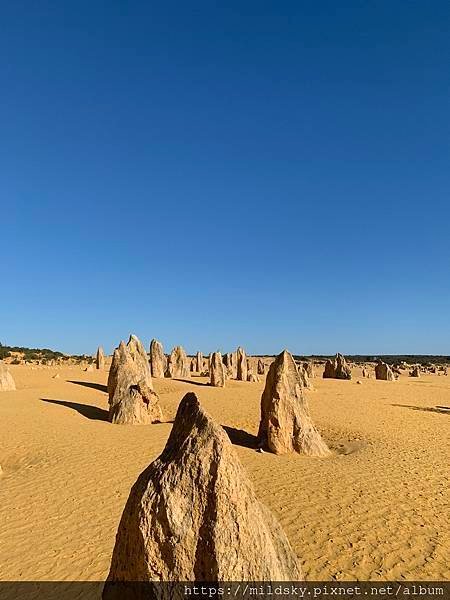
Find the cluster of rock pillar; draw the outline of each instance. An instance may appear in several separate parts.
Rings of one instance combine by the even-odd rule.
[[[259,375],[265,375],[265,367],[263,359],[259,359],[254,363],[247,356],[244,349],[240,347],[234,352],[225,354],[223,358],[220,352],[214,352],[208,357],[204,357],[200,351],[192,359],[188,358],[183,347],[177,346],[172,349],[170,355],[166,358],[162,344],[154,338],[150,345],[150,363],[152,376],[158,378],[167,377],[181,379],[189,377],[193,374],[210,377],[210,385],[214,387],[223,387],[227,379],[254,382],[259,381]]]
[[[109,573],[103,592],[103,600],[116,599],[117,582],[146,581],[146,589],[151,598],[152,582],[165,581],[297,581],[302,579],[300,563],[278,521],[268,508],[260,503],[253,487],[225,431],[202,408],[195,394],[189,392],[180,403],[170,436],[162,453],[140,476],[132,488],[119,525]],[[158,598],[173,598],[173,590],[158,586]]]
[[[104,600],[115,598],[114,583],[122,581],[227,581],[299,581],[302,577],[299,561],[279,523],[268,509],[260,503],[225,431],[202,408],[195,394],[189,392],[180,403],[170,436],[162,453],[140,476],[132,488],[119,525],[109,573],[103,595]],[[269,367],[261,403],[258,447],[277,454],[293,452],[321,458],[331,453],[311,419],[301,376],[291,354],[284,350]],[[210,356],[210,369],[219,386],[225,381],[225,364],[219,351]],[[159,597],[172,598],[170,589],[166,593],[159,588]],[[243,368],[244,353],[241,349],[238,353]],[[230,554],[230,548],[239,548],[238,554]]]
[[[323,378],[331,378],[348,380],[352,380],[352,374],[351,369],[347,363],[345,358],[342,354],[337,353],[334,359],[326,361]]]

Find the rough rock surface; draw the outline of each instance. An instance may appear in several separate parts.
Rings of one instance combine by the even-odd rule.
[[[302,579],[299,563],[282,529],[270,511],[258,501],[253,488],[225,432],[200,406],[195,394],[189,392],[180,403],[170,436],[162,453],[140,476],[132,488],[119,525],[109,573],[103,596],[104,600],[113,597],[114,586],[109,587],[108,582],[119,581],[251,581],[285,581]],[[170,589],[159,598],[173,598]]]
[[[323,378],[332,378],[348,380],[352,379],[352,374],[351,369],[347,363],[345,357],[338,352],[333,360],[327,360],[324,368]]]
[[[127,345],[122,341],[119,346],[114,352],[108,379],[109,409],[109,421],[118,424],[135,424],[140,423],[144,424],[161,421],[162,415],[157,394],[153,390],[150,368],[145,351],[141,343],[136,336],[131,336]]]
[[[152,377],[159,378],[164,378],[164,374],[166,369],[166,360],[162,343],[155,339],[152,339],[150,346],[150,357],[151,373]]]
[[[260,375],[264,375],[265,373],[265,365],[263,360],[262,359],[258,359],[257,368],[257,374]]]
[[[151,389],[153,389],[151,374],[151,370],[148,356],[143,345],[137,336],[131,335],[128,342],[127,347],[137,367],[142,373],[144,377],[145,384]]]
[[[303,364],[301,363],[300,363],[296,365],[297,367],[302,386],[303,387],[307,389],[312,389],[312,383],[309,378],[306,370]]]
[[[210,385],[216,387],[224,387],[226,378],[225,367],[222,361],[222,356],[220,352],[213,352],[210,357]]]
[[[110,422],[116,424],[148,424],[162,421],[162,412],[159,403],[159,399],[156,393],[151,389],[142,381],[128,386],[121,395],[120,401],[117,401],[110,406],[109,417]],[[120,382],[117,389],[121,387]]]
[[[247,381],[247,359],[246,354],[243,348],[239,347],[236,352],[236,379],[242,381]]]
[[[381,380],[391,381],[395,381],[395,376],[392,370],[389,365],[380,360],[377,363],[375,367],[375,375],[376,379]]]
[[[314,378],[315,374],[313,361],[307,361],[303,363],[303,369],[305,370],[306,374],[310,380],[311,379]]]
[[[258,363],[253,360],[249,359],[247,361],[247,381],[250,382],[258,382],[260,378],[256,375],[255,370],[255,366],[257,369],[257,364]]]
[[[302,382],[297,367],[291,354],[285,349],[275,360],[271,365],[267,375],[265,388],[261,398],[261,417],[258,435],[258,444],[261,448],[270,450],[276,454],[284,454],[292,451],[312,456],[325,456],[331,453],[310,419],[308,404],[302,392]]]
[[[190,363],[185,351],[182,346],[175,346],[172,350],[168,360],[167,370],[166,375],[173,378],[185,378],[190,376]]]
[[[237,357],[236,352],[231,352],[233,353],[229,353],[225,354],[224,359],[225,366],[226,364],[228,377],[231,379],[236,379],[237,377]]]
[[[13,377],[5,364],[0,360],[0,391],[16,391],[16,386]]]
[[[105,357],[103,348],[100,345],[97,350],[96,357],[96,368],[99,370],[103,370],[105,367]]]
[[[412,377],[418,378],[421,376],[420,373],[420,367],[418,366],[414,366],[410,373],[411,378]]]
[[[207,357],[203,359],[203,362],[202,375],[207,376],[209,373],[210,364],[209,363],[209,357]]]
[[[198,373],[202,373],[203,371],[203,355],[201,352],[197,352],[195,359],[195,371]]]
[[[127,351],[126,344],[122,340],[118,347],[114,350],[111,364],[108,375],[107,385],[107,389],[110,403],[116,387],[117,386],[117,382],[119,367],[121,363],[127,361]]]
[[[323,375],[323,378],[334,378],[335,376],[335,372],[334,361],[328,358],[325,364]]]
[[[247,381],[250,382],[259,382],[259,377],[254,373],[252,369],[250,369],[247,374]]]

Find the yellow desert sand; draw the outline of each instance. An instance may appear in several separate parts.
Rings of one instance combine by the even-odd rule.
[[[260,500],[268,506],[280,522],[298,556],[306,580],[398,580],[450,580],[448,520],[450,378],[427,374],[418,379],[402,375],[397,382],[363,379],[360,369],[354,369],[353,381],[321,379],[322,369],[317,368],[312,390],[306,392],[313,421],[333,453],[327,458],[312,458],[296,454],[280,456],[255,451],[264,378],[259,382],[226,381],[226,388],[210,388],[207,377],[193,377],[190,383],[171,379],[152,379],[166,422],[148,425],[112,425],[108,420],[107,370],[87,372],[78,367],[37,369],[21,365],[9,367],[18,389],[0,394],[0,462],[3,472],[0,478],[0,579],[5,580],[104,580],[108,573],[118,524],[132,485],[145,467],[158,456],[165,445],[178,404],[186,392],[195,391],[203,407],[226,430]]]

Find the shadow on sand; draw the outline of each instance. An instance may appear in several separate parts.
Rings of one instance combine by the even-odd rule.
[[[391,406],[408,408],[414,410],[444,414],[450,415],[450,407],[443,406],[429,407],[425,407],[410,405],[396,404],[392,404]]]
[[[204,382],[194,381],[191,379],[187,379],[173,378],[174,381],[177,381],[186,383],[198,386],[208,386],[209,388],[209,384],[208,382]]]
[[[95,389],[102,392],[107,393],[107,386],[105,385],[93,382],[77,381],[72,380],[68,380],[68,382],[74,384],[86,387],[93,389]]]
[[[93,420],[104,421],[108,421],[108,411],[99,407],[90,405],[82,404],[70,401],[49,399],[45,398],[41,398],[41,401],[66,407],[72,409],[76,411],[83,416],[89,419]]]
[[[237,429],[226,425],[222,425],[223,429],[224,429],[233,445],[236,445],[252,449],[257,449],[257,437],[241,429]]]

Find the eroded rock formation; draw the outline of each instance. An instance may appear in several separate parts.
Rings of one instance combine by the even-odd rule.
[[[210,385],[214,387],[224,387],[226,378],[225,367],[222,361],[222,356],[220,352],[213,352],[210,357]]]
[[[299,363],[297,366],[298,371],[301,382],[303,387],[307,389],[312,389],[312,384],[311,380],[310,380],[306,369],[302,363]]]
[[[392,370],[389,365],[379,359],[375,367],[375,378],[378,380],[395,381],[395,376]]]
[[[261,448],[270,450],[276,454],[284,454],[290,452],[295,452],[312,456],[325,456],[330,453],[329,449],[314,426],[310,417],[308,405],[302,390],[303,386],[299,372],[291,354],[285,349],[275,360],[271,365],[267,375],[265,388],[261,400],[261,417],[258,435],[258,443]]]
[[[303,363],[303,369],[305,370],[306,374],[308,377],[310,379],[314,378],[315,374],[314,368],[314,364],[312,360],[311,360]]]
[[[420,372],[420,368],[417,364],[416,366],[414,366],[410,373],[410,376],[413,377],[418,378],[421,376]]]
[[[150,368],[144,348],[136,336],[131,336],[127,345],[122,341],[119,346],[114,352],[108,379],[109,409],[109,421],[117,424],[143,424],[155,422],[162,420],[162,415],[157,394],[153,390]]]
[[[233,353],[228,353],[224,355],[223,361],[227,368],[227,375],[229,379],[237,379],[237,357],[236,352],[231,352]]]
[[[167,371],[167,376],[174,378],[185,378],[190,376],[190,363],[185,351],[182,346],[175,346],[172,350],[168,360]]]
[[[163,347],[162,343],[155,339],[152,339],[150,346],[150,357],[151,373],[152,377],[159,378],[163,378],[166,370],[166,366],[167,361],[165,356]]]
[[[236,379],[242,381],[247,381],[247,359],[246,354],[243,348],[239,347],[236,352]]]
[[[103,370],[105,367],[105,357],[103,348],[101,346],[97,348],[96,359],[96,368],[99,370]]]
[[[197,352],[195,359],[195,367],[196,365],[195,371],[198,373],[202,373],[203,371],[203,355],[201,352]]]
[[[327,360],[324,368],[323,378],[332,378],[348,380],[352,379],[352,374],[351,369],[347,363],[345,357],[338,352],[333,360]]]
[[[280,526],[270,511],[258,501],[253,488],[226,434],[201,407],[194,393],[188,393],[180,403],[170,436],[162,453],[140,476],[132,488],[119,525],[110,570],[104,592],[104,600],[110,599],[108,582],[119,581],[271,581],[300,580],[301,576],[298,560]],[[171,590],[165,592],[158,588],[160,598],[173,598]]]
[[[8,368],[1,360],[0,363],[0,391],[15,391],[16,389],[15,381]]]

